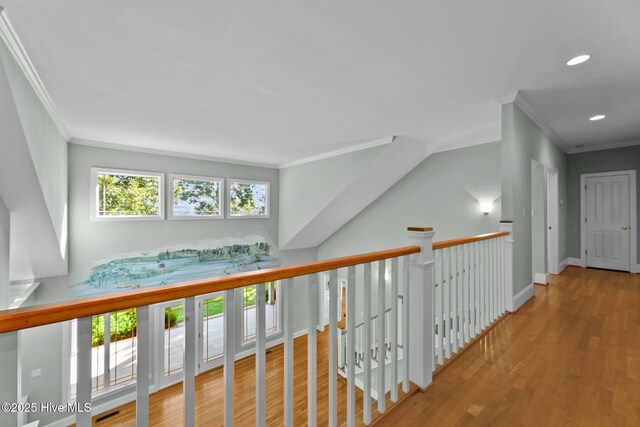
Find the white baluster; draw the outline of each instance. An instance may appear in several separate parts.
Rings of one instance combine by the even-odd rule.
[[[347,367],[347,426],[351,427],[355,426],[355,332],[356,317],[355,292],[355,287],[356,275],[355,266],[349,266],[347,276],[347,318],[346,322],[347,330],[347,355],[346,359]]]
[[[493,282],[493,300],[492,298],[493,306],[493,314],[494,322],[498,317],[498,284],[499,280],[497,264],[498,259],[497,246],[497,239],[492,239],[492,252],[493,260],[492,258]]]
[[[149,351],[150,335],[149,306],[137,307],[137,335],[136,340],[137,350],[136,383],[136,426],[149,426]]]
[[[465,344],[470,341],[469,335],[470,329],[470,291],[469,280],[470,276],[469,261],[469,245],[465,244],[462,248],[463,248],[463,283],[464,287],[463,310],[463,332],[464,336],[463,339]]]
[[[101,364],[104,366],[109,367],[111,366],[111,350],[111,313],[104,313],[104,329],[103,334],[104,340],[103,349],[103,360]],[[103,385],[106,392],[110,387],[111,381],[110,374],[111,376],[110,368],[104,370]]]
[[[487,305],[487,275],[486,248],[486,241],[481,241],[481,258],[482,292],[481,317],[482,315],[482,329],[484,330],[488,324]]]
[[[474,299],[475,323],[475,334],[479,333],[481,329],[481,317],[480,313],[481,293],[481,276],[480,253],[480,242],[475,242],[474,245],[474,289],[475,295]]]
[[[317,274],[312,274],[308,276],[308,364],[307,368],[308,382],[308,426],[312,427],[316,426],[316,353],[317,321],[318,303],[317,305],[318,287]]]
[[[195,426],[195,385],[196,363],[196,310],[195,297],[185,298],[184,311],[184,340],[183,385],[184,407],[184,426]]]
[[[337,309],[338,293],[338,287],[337,270],[330,271],[329,288],[329,371],[329,377],[328,381],[329,393],[329,415],[328,426],[337,426],[337,336],[337,319],[338,313]]]
[[[425,325],[433,325],[433,268],[434,260],[432,239],[434,234],[432,231],[426,231],[416,232],[411,230],[408,234],[409,238],[419,245],[421,250],[410,267],[410,294],[409,303],[410,319],[409,330],[411,345],[410,372],[410,380],[423,390],[432,383],[432,367],[433,329]]]
[[[504,295],[504,281],[505,277],[504,276],[504,244],[505,236],[500,237],[498,245],[499,245],[499,263],[498,267],[500,275],[500,283],[498,296],[500,311],[501,316],[505,311],[505,307],[503,295]]]
[[[225,427],[233,427],[234,423],[234,374],[235,352],[235,289],[224,291],[224,315],[223,319],[224,323],[224,413],[224,423]]]
[[[476,328],[475,313],[475,299],[476,295],[475,288],[475,271],[476,269],[474,264],[475,262],[475,243],[470,243],[468,246],[468,268],[469,296],[469,338],[470,340],[474,338],[476,333],[475,328]]]
[[[256,341],[255,348],[256,354],[255,358],[256,380],[256,426],[263,427],[266,423],[266,316],[266,297],[265,292],[266,290],[264,282],[256,285],[256,327],[255,331],[256,335]]]
[[[403,266],[402,293],[403,297],[402,328],[403,361],[402,366],[403,378],[402,389],[404,393],[409,393],[409,377],[410,355],[409,330],[410,313],[409,308],[410,289],[409,288],[409,256],[403,256],[402,261]]]
[[[450,309],[450,289],[451,285],[450,264],[450,253],[449,248],[443,248],[443,273],[442,271],[443,278],[443,320],[444,324],[443,331],[444,350],[445,360],[450,358],[451,354],[450,344],[451,340],[450,338],[451,334]]]
[[[392,402],[398,402],[398,315],[398,258],[393,258],[391,261],[391,310],[389,316],[390,325],[389,326],[389,343],[391,351],[391,363],[390,368],[391,392],[390,397]]]
[[[385,313],[386,311],[385,296],[386,291],[385,286],[386,264],[385,260],[378,260],[378,307],[377,330],[377,360],[378,364],[377,377],[377,390],[378,394],[377,405],[378,410],[381,414],[385,412],[386,387],[385,386],[385,361],[386,357],[385,340]]]
[[[293,427],[293,415],[294,365],[294,350],[292,317],[293,305],[291,295],[293,283],[293,279],[289,278],[281,282],[282,290],[282,305],[284,308],[283,324],[284,334],[284,378],[285,382],[284,387],[284,423],[285,427]]]
[[[78,411],[76,414],[76,426],[81,427],[87,427],[91,426],[91,411],[83,411],[86,404],[90,405],[92,401],[91,398],[92,391],[91,381],[92,375],[91,358],[92,320],[91,316],[77,319],[77,373],[76,396],[76,401],[78,405]]]
[[[458,319],[458,348],[464,347],[464,315],[463,317],[464,309],[464,263],[463,265],[464,257],[464,251],[462,246],[456,246],[458,264],[456,268],[458,279],[458,309],[456,312],[456,316]]]
[[[500,231],[505,231],[511,233],[504,237],[503,245],[504,251],[503,269],[504,273],[504,284],[503,297],[506,311],[513,312],[513,236],[513,223],[509,222],[501,222],[500,227]]]
[[[371,296],[372,292],[371,267],[371,262],[364,264],[364,289],[363,312],[363,337],[364,359],[363,384],[363,422],[367,425],[371,423],[371,335]]]
[[[457,314],[458,304],[459,278],[457,268],[457,250],[458,246],[450,247],[450,267],[451,305],[449,313],[451,320],[451,337],[452,353],[455,354],[458,349],[457,329],[458,325]]]
[[[435,351],[436,349],[437,361],[441,366],[444,362],[444,356],[443,347],[444,343],[443,334],[444,330],[443,321],[444,316],[443,305],[443,300],[444,296],[443,291],[443,250],[437,250],[435,253],[435,284],[434,282],[435,290],[435,314],[437,322],[437,334],[434,333]]]

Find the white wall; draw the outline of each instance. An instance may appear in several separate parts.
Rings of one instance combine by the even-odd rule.
[[[10,303],[9,298],[9,287],[10,247],[10,215],[1,197],[0,198],[0,310],[6,309]]]

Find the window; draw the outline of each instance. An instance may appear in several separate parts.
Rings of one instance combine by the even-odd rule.
[[[171,188],[172,202],[170,214],[171,219],[198,218],[210,219],[223,217],[223,200],[222,191],[224,179],[203,177],[189,176],[171,175]]]
[[[91,389],[93,395],[106,393],[110,390],[134,383],[136,379],[137,359],[137,309],[128,309],[121,311],[94,316],[92,318],[91,379]],[[77,342],[76,338],[77,322],[73,321],[71,325],[70,391],[70,399],[75,399],[77,376],[76,368],[77,360]]]
[[[240,180],[229,180],[229,217],[234,218],[258,218],[269,217],[269,182],[264,182]]]
[[[255,340],[256,334],[256,294],[257,286],[253,285],[242,288],[243,302],[243,311],[242,315],[243,329],[243,343],[247,343]],[[265,287],[266,306],[265,309],[266,331],[266,337],[280,332],[280,314],[278,294],[277,290],[278,286],[278,282],[266,282]]]
[[[155,173],[92,168],[92,220],[138,219],[164,219],[162,190],[164,175]]]

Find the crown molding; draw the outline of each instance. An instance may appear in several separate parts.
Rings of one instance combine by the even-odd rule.
[[[69,141],[71,136],[58,110],[45,87],[19,38],[10,22],[4,9],[0,5],[0,38],[5,44],[22,71],[54,123],[65,140]]]
[[[567,154],[569,151],[569,147],[564,141],[535,111],[526,101],[523,96],[521,91],[517,91],[515,92],[509,93],[496,98],[494,99],[498,104],[503,105],[511,103],[515,103],[552,141]]]
[[[479,145],[500,141],[502,138],[501,122],[496,122],[486,126],[462,132],[440,139],[435,142],[436,147],[435,152],[444,152]]]
[[[363,150],[391,143],[395,137],[391,136],[366,142],[366,143],[354,145],[346,148],[329,152],[322,154],[285,163],[279,165],[278,168],[282,169],[300,165],[325,159]]]
[[[81,139],[77,138],[72,138],[69,142],[70,144],[89,147],[110,149],[122,151],[159,155],[207,161],[244,166],[257,167],[273,169],[278,169],[277,165],[273,164],[245,161],[202,155],[165,150],[112,143]]]
[[[495,98],[495,100],[498,104],[503,105],[511,103],[515,101],[518,94],[517,90],[516,92],[509,93]]]
[[[631,140],[629,141],[624,141],[609,143],[595,144],[587,145],[583,147],[574,147],[569,150],[567,154],[573,154],[586,152],[606,150],[609,149],[621,148],[633,146],[640,145],[640,140]]]

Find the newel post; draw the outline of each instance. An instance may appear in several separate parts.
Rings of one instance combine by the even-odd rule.
[[[504,284],[504,305],[506,310],[510,312],[514,312],[513,299],[513,241],[513,221],[501,221],[500,226],[500,231],[508,232],[510,234],[502,240],[504,259],[502,260]]]
[[[409,288],[408,303],[409,313],[409,380],[415,384],[424,391],[432,382],[433,351],[434,341],[433,314],[433,278],[434,252],[432,247],[434,233],[432,228],[420,228],[410,227],[407,232],[411,244],[420,247],[421,251],[414,260],[409,263]]]

